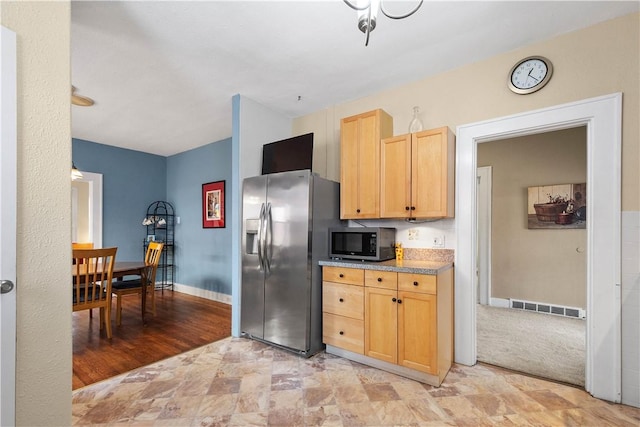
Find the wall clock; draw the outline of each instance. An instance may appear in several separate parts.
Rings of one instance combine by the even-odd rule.
[[[552,75],[553,69],[551,61],[546,58],[539,56],[531,56],[518,61],[511,69],[508,78],[508,87],[514,92],[518,94],[529,94],[538,91],[548,83]]]

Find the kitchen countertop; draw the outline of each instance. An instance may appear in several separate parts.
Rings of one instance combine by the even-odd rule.
[[[349,260],[342,260],[326,259],[319,261],[319,265],[326,266],[352,268],[409,273],[436,275],[453,267],[453,262],[428,261],[410,260],[398,260],[394,259],[380,262]]]

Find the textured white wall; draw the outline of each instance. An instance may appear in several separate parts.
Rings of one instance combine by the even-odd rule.
[[[0,19],[2,25],[16,32],[18,47],[18,124],[18,148],[17,287],[17,338],[16,425],[29,426],[71,425],[71,409],[72,348],[71,339],[71,299],[65,289],[69,286],[71,261],[70,194],[71,136],[70,125],[70,5],[67,1],[51,2],[1,2]]]

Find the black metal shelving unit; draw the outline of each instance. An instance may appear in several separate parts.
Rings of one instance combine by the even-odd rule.
[[[144,222],[146,226],[146,236],[143,246],[145,255],[150,241],[164,242],[164,246],[156,275],[156,289],[169,289],[173,290],[174,280],[174,248],[175,226],[175,219],[174,208],[169,202],[163,201],[156,201],[149,205]]]

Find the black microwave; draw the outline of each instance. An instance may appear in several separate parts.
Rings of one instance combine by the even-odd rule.
[[[343,228],[333,228],[329,229],[329,257],[335,259],[349,259],[373,261],[383,261],[395,258],[395,240],[396,228],[368,227],[345,227]]]

